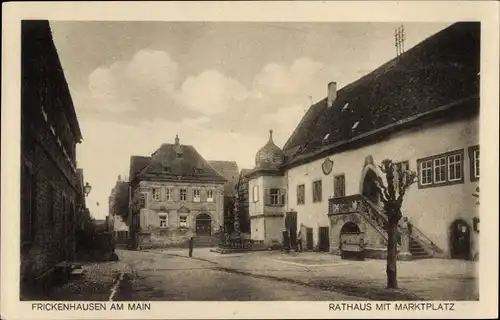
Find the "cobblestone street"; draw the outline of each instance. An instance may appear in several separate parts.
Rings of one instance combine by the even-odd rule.
[[[260,252],[222,255],[212,252],[207,248],[195,249],[193,258],[188,257],[187,250],[176,250],[136,251],[118,250],[120,261],[112,262],[87,264],[83,266],[85,273],[81,279],[73,279],[63,286],[54,289],[49,299],[54,300],[101,300],[175,301],[184,300],[215,301],[289,300],[306,301],[318,300],[331,301],[372,300],[478,300],[477,276],[475,274],[475,263],[464,261],[431,259],[399,263],[399,290],[385,290],[385,260],[352,261],[342,260],[333,255],[317,253],[284,254],[280,252]]]

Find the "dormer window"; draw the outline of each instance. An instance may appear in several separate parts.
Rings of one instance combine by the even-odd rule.
[[[163,173],[169,173],[171,172],[171,168],[168,166],[163,166],[162,169]]]
[[[182,153],[178,152],[176,154],[177,159],[183,158],[182,157]]]

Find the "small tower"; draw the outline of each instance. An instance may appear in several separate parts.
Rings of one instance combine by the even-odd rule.
[[[282,168],[285,161],[284,152],[273,142],[273,130],[270,130],[268,142],[256,153],[255,160],[255,167],[248,176],[250,201],[256,204],[249,207],[249,213],[250,217],[255,216],[251,220],[251,236],[253,240],[263,241],[268,248],[275,241],[282,242],[282,237],[281,233],[284,227],[284,219],[286,204],[286,183]]]

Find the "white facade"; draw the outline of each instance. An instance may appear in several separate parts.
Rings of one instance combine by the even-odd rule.
[[[404,216],[409,217],[410,222],[418,228],[440,248],[448,254],[450,253],[450,230],[452,223],[458,219],[462,219],[470,226],[472,255],[475,256],[478,250],[478,232],[472,230],[473,223],[472,219],[478,215],[478,208],[473,197],[479,182],[471,180],[469,147],[479,146],[479,116],[468,119],[444,123],[429,123],[424,127],[412,130],[400,131],[384,141],[328,156],[334,162],[332,172],[325,176],[322,170],[322,164],[326,157],[291,169],[285,172],[288,193],[286,211],[293,210],[298,212],[298,223],[313,229],[314,245],[318,243],[318,227],[331,226],[328,215],[328,200],[334,193],[334,176],[341,174],[345,175],[345,196],[362,194],[364,174],[363,169],[366,156],[372,156],[375,164],[379,164],[387,157],[395,162],[408,161],[410,169],[417,172],[421,176],[417,160],[453,151],[462,151],[463,181],[453,184],[444,184],[439,186],[423,187],[417,184],[411,186],[404,199],[402,210]],[[317,180],[322,180],[322,201],[312,203],[312,183]],[[305,204],[297,204],[297,185],[305,184]],[[336,236],[330,232],[331,244],[336,245]],[[379,170],[373,166],[374,171],[380,174]],[[334,251],[336,247],[329,250]]]

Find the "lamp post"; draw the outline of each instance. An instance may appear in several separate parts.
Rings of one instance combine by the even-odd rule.
[[[86,198],[90,192],[92,188],[92,187],[87,181],[84,187],[84,192]]]

